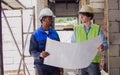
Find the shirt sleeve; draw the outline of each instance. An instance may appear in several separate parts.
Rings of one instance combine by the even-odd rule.
[[[75,43],[76,42],[76,38],[75,33],[74,31],[71,38],[71,43]]]
[[[108,45],[105,37],[103,32],[102,28],[100,28],[99,35],[101,35],[102,41],[102,43],[104,47],[104,51],[108,49]]]
[[[30,55],[34,57],[34,59],[39,59],[40,58],[39,54],[40,56],[40,52],[37,50],[39,49],[38,46],[39,48],[37,41],[36,41],[34,36],[32,34],[30,41],[29,51]]]

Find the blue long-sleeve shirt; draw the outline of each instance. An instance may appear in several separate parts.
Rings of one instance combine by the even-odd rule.
[[[102,29],[103,28],[100,28],[99,35],[101,35],[102,39],[102,43],[104,47],[104,50],[107,50],[108,49],[108,45],[103,32]],[[76,42],[76,36],[74,31],[71,39],[71,42],[74,43]],[[86,28],[85,28],[83,24],[82,26],[82,28],[83,26],[87,35],[89,31],[93,25],[94,24],[90,25],[90,27]]]
[[[49,65],[46,65],[42,62],[44,62],[44,58],[42,58],[40,57],[40,53],[43,51],[45,51],[47,37],[48,37],[54,40],[60,41],[59,37],[56,31],[50,27],[48,30],[48,33],[46,33],[46,32],[42,27],[42,26],[35,31],[33,33],[31,36],[29,50],[30,55],[33,57],[34,57],[34,64],[36,69],[43,69],[48,70],[52,72],[57,71],[59,71],[59,68],[58,67],[54,67]]]

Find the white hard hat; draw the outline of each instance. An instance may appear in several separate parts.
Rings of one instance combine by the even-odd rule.
[[[84,12],[93,13],[93,8],[88,5],[83,5],[81,9],[80,8],[79,12]]]
[[[41,21],[42,17],[46,16],[50,16],[55,17],[55,16],[50,8],[45,8],[41,10],[39,14],[39,18]]]

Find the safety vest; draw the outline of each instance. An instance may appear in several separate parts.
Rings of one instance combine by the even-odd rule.
[[[87,32],[86,34],[84,27],[81,25],[77,25],[75,28],[76,42],[79,42],[77,43],[81,42],[94,38],[98,36],[99,35],[100,27],[99,25],[95,24],[93,24],[93,25],[90,29],[87,35]],[[99,49],[98,52],[96,56],[95,57],[92,62],[95,63],[99,63],[100,61],[100,57],[101,51]]]

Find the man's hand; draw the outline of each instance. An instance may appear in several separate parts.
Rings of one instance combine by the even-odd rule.
[[[44,58],[48,56],[50,54],[48,52],[44,51],[43,50],[40,54],[40,57]]]
[[[101,69],[104,69],[105,58],[106,56],[106,51],[104,51],[101,53],[101,57],[100,66]]]
[[[100,64],[98,65],[100,65],[100,69],[104,69],[104,60],[101,60]]]
[[[99,50],[103,50],[104,48],[105,47],[101,44],[97,49]]]
[[[64,73],[64,69],[62,68],[60,68],[60,75],[63,75]]]

